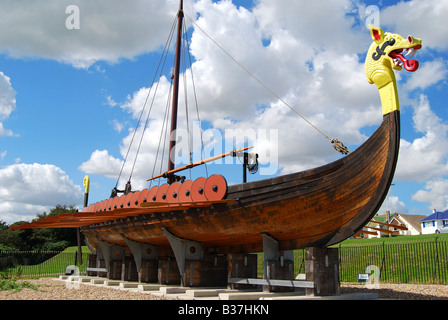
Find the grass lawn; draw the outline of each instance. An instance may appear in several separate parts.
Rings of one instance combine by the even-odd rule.
[[[436,237],[440,241],[448,241],[448,234],[431,234],[427,235],[403,236],[398,236],[388,237],[388,236],[380,238],[362,239],[349,239],[345,240],[338,244],[332,247],[347,246],[359,246],[375,244],[390,243],[394,242],[399,243],[419,242],[428,241],[435,241]]]
[[[386,237],[377,239],[352,239],[346,240],[336,246],[340,248],[339,252],[341,269],[340,275],[342,281],[357,281],[356,277],[358,273],[363,273],[368,266],[377,266],[381,271],[381,278],[383,282],[400,283],[435,283],[448,284],[448,234],[430,235]]]
[[[67,267],[75,264],[75,257],[78,249],[76,246],[70,247],[59,253],[35,253],[27,252],[15,253],[7,259],[13,260],[15,266],[1,270],[0,274],[3,274],[3,277],[10,276],[24,276],[28,277],[33,276],[43,276],[47,275],[49,276],[57,274],[64,274]],[[87,255],[91,253],[87,246],[82,246],[83,260],[83,264],[79,268],[81,273],[86,271]],[[44,262],[36,263],[31,262],[36,259]]]

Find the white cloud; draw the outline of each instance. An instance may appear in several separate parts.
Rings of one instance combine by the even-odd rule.
[[[109,94],[106,98],[107,101],[106,104],[112,107],[116,106],[118,103],[114,101],[110,95]]]
[[[362,104],[376,98],[377,93],[369,87],[364,74],[363,64],[358,62],[357,54],[366,50],[370,41],[369,33],[351,30],[352,20],[345,17],[351,1],[328,1],[324,3],[297,1],[260,1],[254,10],[250,12],[242,8],[238,9],[227,1],[217,4],[208,0],[198,1],[195,7],[201,15],[197,23],[217,42],[237,60],[281,97],[293,94],[298,99],[293,106],[303,114],[322,112],[329,102],[334,105],[363,108]],[[196,30],[192,38],[192,53],[198,61],[194,66],[195,75],[199,78],[198,82],[199,101],[213,101],[203,115],[212,119],[229,117],[235,120],[242,120],[253,116],[256,111],[256,106],[275,103],[276,99],[258,83],[242,70],[200,32]],[[269,45],[263,46],[263,39],[269,39]],[[309,27],[316,24],[316,28]]]
[[[117,131],[119,134],[124,129],[125,125],[121,122],[117,120],[113,120],[111,123],[115,131]]]
[[[414,126],[416,131],[424,134],[422,137],[415,139],[412,143],[402,140],[402,146],[400,150],[400,158],[397,170],[397,179],[421,182],[426,182],[423,190],[419,190],[412,195],[412,200],[428,203],[428,209],[436,208],[439,210],[445,210],[448,206],[448,181],[446,177],[448,174],[448,124],[444,122],[431,110],[428,99],[424,95],[420,95],[420,101],[415,108],[414,113]]]
[[[392,213],[398,213],[405,214],[409,211],[404,202],[400,200],[398,196],[388,196],[384,201],[380,209],[378,210],[378,214],[383,214],[387,212],[385,211],[389,211]]]
[[[424,135],[411,142],[402,139],[401,142],[399,157],[395,178],[399,180],[409,181],[422,182],[441,176],[448,174],[448,139],[447,135],[448,129],[448,124],[444,123],[431,109],[427,97],[421,94],[419,103],[415,106],[413,119],[415,130]]]
[[[143,189],[148,186],[146,179],[150,178],[156,159],[158,149],[160,134],[160,130],[162,130],[162,123],[158,121],[151,121],[150,127],[141,140],[142,127],[139,128],[134,137],[134,130],[130,130],[128,135],[122,141],[120,147],[120,157],[115,157],[109,154],[108,150],[95,150],[91,155],[90,159],[82,164],[78,169],[87,174],[94,174],[103,175],[109,178],[116,180],[123,167],[123,169],[118,185],[119,189],[123,187],[130,177],[132,168],[132,186],[133,190]],[[167,168],[164,164],[160,172],[159,168],[163,150],[161,145],[155,172],[157,174],[166,171]],[[141,142],[142,143],[137,157],[137,150]],[[166,149],[165,154],[164,163],[167,163]],[[126,159],[125,165],[123,165],[124,159]],[[131,148],[129,148],[132,142]]]
[[[412,74],[410,78],[406,84],[406,89],[410,91],[416,89],[416,88],[425,89],[433,85],[445,80],[448,73],[447,63],[441,59],[430,61],[425,62],[419,69],[417,73]]]
[[[106,176],[110,178],[116,178],[120,170],[122,165],[122,161],[111,156],[107,150],[95,150],[92,154],[89,160],[83,163],[79,168],[82,171],[88,174],[97,174]]]
[[[150,88],[143,87],[127,97],[126,101],[122,103],[120,107],[131,114],[133,118],[138,119],[142,116],[143,121],[145,121],[150,111],[152,119],[162,119],[164,118],[168,95],[170,91],[170,83],[166,77],[163,76]],[[179,99],[182,99],[183,94],[180,94]],[[144,111],[141,110],[145,107]]]
[[[76,205],[82,202],[82,194],[80,186],[74,185],[65,172],[53,165],[36,164],[16,164],[0,169],[0,202],[3,204],[0,207],[0,218],[8,223],[12,223],[21,220],[28,220],[36,217],[36,214],[41,213],[58,204],[71,204]]]
[[[2,203],[2,207],[0,209],[0,220],[4,221],[8,224],[11,224],[15,222],[22,221],[30,221],[36,218],[36,215],[45,212],[49,212],[52,206],[46,206],[25,204],[21,202],[14,202],[8,201]]]
[[[353,21],[345,15],[352,9],[350,1],[307,2],[299,1],[260,1],[252,12],[242,9],[237,10],[230,2],[216,4],[206,0],[198,2],[195,8],[200,12],[199,25],[245,67],[314,124],[332,137],[338,138],[349,144],[360,144],[367,138],[359,132],[362,127],[381,123],[381,109],[377,90],[366,82],[363,62],[359,62],[357,54],[366,50],[370,41],[368,30],[357,31],[352,28]],[[279,129],[279,156],[280,164],[286,172],[321,164],[337,156],[327,141],[294,113],[288,110],[260,85],[236,66],[196,29],[192,39],[192,52],[199,61],[194,64],[195,75],[200,79],[197,86],[199,94],[199,101],[211,101],[201,115],[219,129],[232,128]],[[269,39],[269,43],[263,47],[263,39]],[[320,26],[311,29],[310,25]]]
[[[424,47],[432,48],[438,50],[446,50],[448,47],[448,43],[446,40],[448,37],[448,29],[446,26],[446,18],[448,15],[448,2],[435,0],[412,0],[410,1],[401,1],[396,5],[388,7],[381,11],[381,23],[387,26],[395,26],[395,32],[405,35],[412,35],[423,40]]]
[[[13,132],[11,130],[7,129],[4,128],[3,123],[0,122],[0,136],[12,136],[13,134]]]
[[[261,0],[254,11],[257,16],[260,26],[267,37],[283,31],[290,33],[294,38],[299,39],[300,43],[306,47],[309,46],[317,50],[334,50],[338,52],[357,52],[369,44],[370,39],[365,39],[362,33],[353,32],[352,26],[355,20],[347,14],[358,9],[353,1],[348,0],[328,1],[297,1],[281,0],[277,1]]]
[[[15,97],[16,93],[12,87],[11,83],[10,78],[0,71],[0,136],[10,136],[14,135],[12,131],[4,128],[2,121],[6,120],[14,110],[16,107],[16,101]]]
[[[131,59],[140,54],[157,49],[163,44],[172,23],[174,14],[178,8],[178,0],[136,0],[124,2],[117,0],[98,0],[94,1],[84,0],[24,0],[20,1],[4,0],[0,4],[0,52],[6,53],[15,58],[46,58],[68,63],[80,68],[87,68],[99,60],[103,60],[114,63],[121,58]],[[66,8],[70,5],[76,5],[79,9],[80,29],[67,29],[65,20],[70,19],[70,14],[66,13]]]
[[[420,190],[413,195],[411,199],[422,202],[429,203],[428,209],[432,209],[435,208],[440,211],[445,210],[448,206],[448,180],[441,178],[435,178],[425,183],[425,190]]]

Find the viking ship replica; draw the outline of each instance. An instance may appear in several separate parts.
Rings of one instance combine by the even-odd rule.
[[[31,223],[10,226],[14,229],[39,228],[80,228],[97,260],[104,259],[108,277],[112,277],[111,261],[120,260],[125,256],[133,257],[140,280],[152,281],[148,278],[148,270],[157,270],[153,272],[161,283],[160,266],[178,269],[182,281],[186,284],[191,270],[199,270],[203,278],[221,268],[227,279],[229,260],[236,259],[237,255],[262,252],[269,256],[266,248],[275,250],[274,258],[278,258],[278,253],[306,247],[327,247],[344,240],[358,232],[373,218],[385,199],[393,178],[398,156],[400,136],[400,116],[398,95],[394,70],[406,69],[412,73],[418,69],[418,60],[407,60],[422,47],[421,40],[410,36],[405,38],[397,34],[385,33],[380,28],[370,27],[372,42],[364,64],[368,81],[378,86],[383,112],[383,120],[380,126],[365,143],[345,156],[333,162],[313,169],[262,180],[228,186],[225,177],[216,174],[194,180],[179,180],[175,173],[205,162],[195,163],[176,169],[172,158],[168,160],[168,171],[160,175],[168,181],[162,185],[135,192],[128,189],[120,196],[114,194],[110,199],[89,205],[77,213],[47,217]],[[178,14],[177,45],[175,54],[173,103],[171,130],[176,130],[181,35],[184,15],[181,0]],[[197,282],[191,278],[190,284],[211,284],[210,279]],[[245,150],[235,150],[221,156],[235,155]],[[170,141],[170,150],[175,147],[174,141]],[[143,261],[154,262],[152,267]]]

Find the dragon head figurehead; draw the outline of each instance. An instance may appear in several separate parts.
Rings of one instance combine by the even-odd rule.
[[[422,48],[422,40],[411,36],[405,38],[398,34],[384,33],[382,29],[369,26],[373,42],[368,51],[365,63],[365,71],[369,83],[374,83],[380,88],[389,83],[395,80],[393,69],[399,71],[404,67],[407,71],[414,72],[418,69],[419,65],[418,61],[407,59],[414,56],[417,51]]]
[[[383,108],[383,115],[395,110],[399,110],[399,107],[394,70],[400,71],[404,67],[407,71],[414,72],[418,69],[419,65],[418,60],[409,60],[418,50],[422,48],[422,40],[411,36],[405,38],[398,34],[384,33],[382,29],[369,25],[370,30],[373,41],[368,51],[365,62],[365,72],[368,80],[371,84],[375,83],[379,89]]]

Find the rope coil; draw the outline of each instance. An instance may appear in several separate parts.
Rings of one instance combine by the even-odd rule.
[[[329,141],[333,144],[333,148],[340,153],[346,155],[352,152],[339,140],[337,139],[333,139]]]

